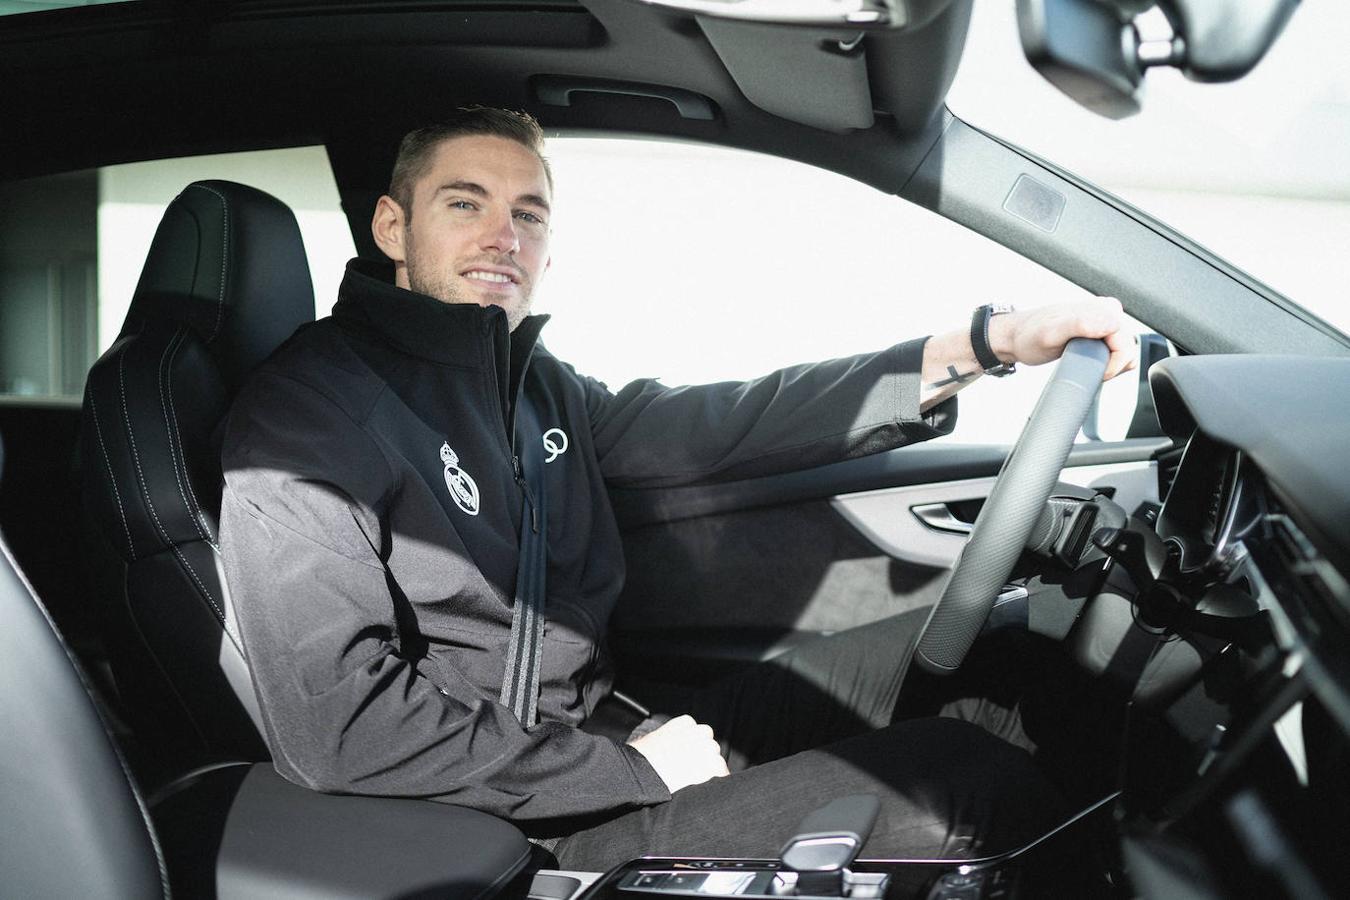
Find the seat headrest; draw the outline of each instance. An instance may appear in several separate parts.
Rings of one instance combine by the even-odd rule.
[[[232,182],[213,180],[190,183],[169,205],[156,232],[121,334],[138,333],[147,322],[168,320],[189,328],[215,359],[230,389],[238,388],[241,379],[301,325],[314,319],[314,293],[303,243],[295,217],[285,204],[262,191]]]

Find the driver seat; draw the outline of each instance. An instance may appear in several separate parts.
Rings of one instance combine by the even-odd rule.
[[[255,761],[269,759],[259,712],[220,559],[216,530],[223,482],[219,458],[219,428],[237,390],[250,371],[298,328],[315,317],[313,289],[301,236],[293,212],[277,199],[256,189],[226,181],[201,181],[188,185],[167,208],[159,225],[119,337],[91,369],[86,386],[81,433],[82,480],[87,511],[102,541],[95,575],[108,602],[106,631],[110,663],[138,742],[144,774],[155,778],[175,775],[193,766],[221,759]]]

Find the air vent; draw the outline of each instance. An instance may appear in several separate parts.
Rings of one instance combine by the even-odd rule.
[[[1165,500],[1169,493],[1182,460],[1185,444],[1159,455],[1156,459],[1159,484],[1159,496]]]

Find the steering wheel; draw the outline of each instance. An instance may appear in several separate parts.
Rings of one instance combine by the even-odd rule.
[[[997,597],[1020,556],[1052,491],[1099,387],[1110,353],[1103,341],[1081,338],[1069,341],[1009,457],[1005,461],[938,602],[933,607],[917,639],[913,662],[932,674],[955,673],[984,625]]]

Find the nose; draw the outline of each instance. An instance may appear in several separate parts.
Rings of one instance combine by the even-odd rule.
[[[505,254],[515,254],[519,249],[519,237],[516,230],[514,217],[509,209],[496,211],[484,224],[484,230],[480,237],[482,249]]]

